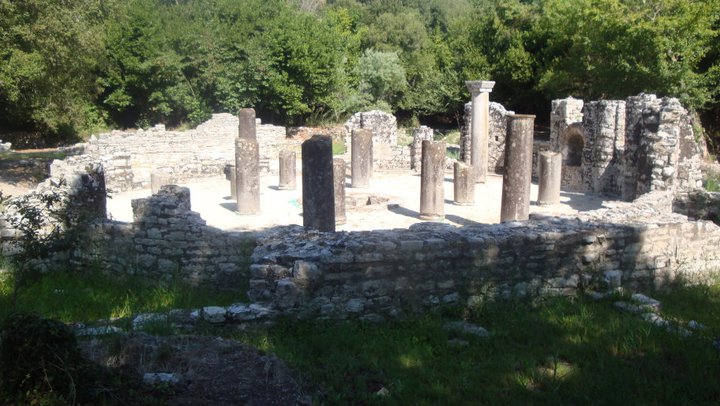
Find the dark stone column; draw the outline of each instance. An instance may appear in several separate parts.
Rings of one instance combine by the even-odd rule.
[[[534,115],[521,115],[517,114],[508,116],[508,124],[505,153],[505,164],[503,180],[501,207],[501,222],[519,220],[527,220],[529,216],[530,192],[532,169],[532,151],[533,143]]]
[[[344,160],[340,158],[335,158],[333,161],[334,196],[335,212],[335,225],[341,225],[346,223],[345,187],[346,171],[346,164]]]
[[[256,120],[255,113],[254,109],[250,108],[243,108],[238,111],[239,125],[239,138],[256,140]]]
[[[562,161],[562,155],[557,152],[548,152],[539,152],[538,159],[538,177],[539,181],[538,204],[545,205],[560,204],[561,171]]]
[[[260,213],[259,163],[259,148],[258,143],[255,139],[243,138],[237,138],[235,141],[236,153],[236,176],[237,212],[240,214],[256,214]]]
[[[371,131],[363,129],[353,129],[351,136],[351,186],[354,188],[365,188],[369,186],[369,182],[372,175],[373,163],[373,136]]]
[[[296,155],[294,151],[286,150],[281,150],[279,153],[279,184],[278,188],[281,190],[296,190]]]
[[[312,138],[303,142],[301,147],[302,155],[302,190],[303,226],[307,229],[314,229],[325,232],[335,232],[335,215],[332,148],[331,136],[315,135]]]
[[[475,183],[473,167],[462,162],[455,162],[454,167],[454,204],[459,205],[464,205],[469,206],[474,205],[474,199]]]
[[[420,201],[420,219],[435,221],[440,221],[444,219],[444,168],[446,148],[446,142],[426,141],[422,142],[421,192]]]
[[[226,179],[230,181],[231,199],[233,200],[237,200],[237,185],[236,170],[236,166],[227,164],[224,168]]]
[[[162,186],[172,184],[172,178],[170,174],[159,172],[155,172],[150,174],[151,182],[151,194],[157,194],[160,190]]]

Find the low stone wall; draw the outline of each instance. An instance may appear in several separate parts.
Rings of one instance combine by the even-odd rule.
[[[208,226],[198,213],[191,211],[189,189],[171,185],[161,187],[160,192],[148,198],[132,200],[134,223],[110,221],[96,222],[88,228],[83,247],[74,253],[74,259],[78,264],[93,265],[110,273],[139,273],[155,279],[171,281],[176,278],[195,284],[207,284],[222,288],[243,286],[247,273],[247,258],[254,245],[254,238],[247,233],[227,232]]]
[[[176,181],[205,176],[221,176],[225,165],[233,163],[235,159],[234,140],[238,135],[238,117],[227,113],[213,114],[212,119],[200,125],[196,129],[185,131],[166,131],[162,124],[148,130],[114,131],[91,138],[86,148],[86,152],[93,160],[100,161],[105,169],[108,187],[116,192],[136,188],[149,187],[151,173],[157,171],[172,175]],[[286,137],[285,127],[262,124],[258,124],[256,130],[257,136],[260,147],[260,165],[266,170],[277,170],[278,150],[285,148],[298,148],[302,140]]]
[[[259,240],[251,265],[250,298],[269,303],[283,313],[303,316],[340,318],[355,317],[374,319],[397,315],[405,311],[418,311],[440,304],[461,303],[498,297],[576,294],[578,290],[596,287],[611,279],[631,288],[650,285],[660,286],[682,275],[690,279],[703,278],[720,267],[720,253],[706,249],[720,243],[720,227],[708,221],[688,221],[684,216],[671,213],[672,195],[652,193],[631,204],[618,203],[617,208],[600,210],[575,217],[554,218],[537,216],[527,222],[455,228],[447,225],[426,223],[399,230],[327,234],[307,232],[298,227],[285,227]]]

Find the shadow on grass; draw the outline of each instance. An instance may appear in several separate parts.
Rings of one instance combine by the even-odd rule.
[[[356,322],[334,323],[281,323],[270,332],[241,337],[262,349],[276,353],[300,371],[319,403],[338,404],[366,404],[384,400],[395,404],[710,404],[720,397],[720,365],[717,353],[703,337],[683,338],[647,324],[634,316],[617,311],[609,301],[589,302],[582,299],[574,303],[567,299],[551,299],[538,306],[523,302],[488,304],[482,309],[462,314],[458,311],[409,318],[404,321],[374,325]],[[458,335],[443,329],[444,322],[464,318],[488,329],[493,335],[488,338]],[[449,344],[452,339],[462,340],[455,345]]]

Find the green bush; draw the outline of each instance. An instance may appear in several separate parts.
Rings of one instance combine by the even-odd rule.
[[[79,372],[84,362],[77,346],[76,338],[70,329],[60,322],[41,318],[33,314],[13,314],[4,320],[0,337],[0,403],[35,404],[73,404],[78,400],[77,385],[79,381]]]

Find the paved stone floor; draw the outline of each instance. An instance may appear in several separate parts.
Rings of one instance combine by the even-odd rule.
[[[190,188],[192,209],[199,212],[208,225],[227,230],[260,230],[279,225],[302,224],[301,195],[301,176],[298,174],[298,190],[287,191],[277,190],[278,175],[263,175],[260,180],[262,213],[258,215],[240,215],[235,212],[235,202],[230,199],[230,183],[221,176],[190,181],[180,184]],[[347,177],[347,224],[338,226],[338,230],[362,230],[406,228],[415,223],[424,221],[418,218],[420,199],[420,175],[408,172],[398,173],[373,173],[369,188],[361,189],[349,188],[351,178]],[[490,175],[486,183],[476,185],[474,206],[457,206],[452,203],[453,195],[452,175],[447,173],[445,181],[445,224],[464,225],[483,223],[498,223],[500,218],[502,175]],[[603,200],[597,196],[562,191],[561,204],[543,207],[533,204],[537,197],[537,185],[533,184],[531,190],[531,211],[554,215],[565,215],[603,207]],[[123,221],[132,221],[131,199],[142,198],[150,195],[150,189],[114,193],[108,201],[108,211],[111,218]]]

